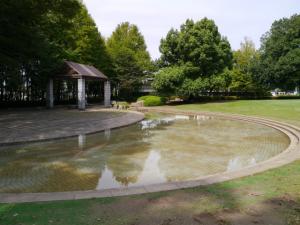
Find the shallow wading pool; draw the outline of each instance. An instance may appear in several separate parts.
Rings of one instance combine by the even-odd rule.
[[[261,162],[281,153],[288,147],[290,142],[287,136],[274,128],[254,123],[208,116],[193,116],[154,114],[152,119],[148,119],[134,125],[114,130],[110,130],[92,135],[82,135],[78,137],[52,141],[0,147],[0,192],[5,193],[81,191],[86,190],[101,190],[113,188],[149,185],[175,181],[183,181],[194,180],[205,176],[227,171],[234,171]]]

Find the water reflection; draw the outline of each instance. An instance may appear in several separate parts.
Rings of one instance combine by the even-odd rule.
[[[101,133],[86,136],[82,134],[78,137],[64,140],[5,147],[0,148],[0,192],[47,192],[103,189],[130,186],[136,186],[159,183],[163,183],[167,181],[180,181],[194,179],[207,175],[225,171],[233,171],[265,160],[283,151],[289,144],[288,138],[283,134],[271,128],[260,125],[244,122],[224,120],[206,116],[189,117],[180,115],[175,116],[165,115],[158,115],[156,119],[146,120],[132,126],[115,130],[107,130]]]
[[[239,157],[239,156],[232,159],[230,159],[227,167],[227,171],[230,172],[235,171],[247,166],[251,166],[256,164],[256,160],[255,157],[251,158],[243,157]]]
[[[104,134],[107,140],[109,140],[111,136],[111,129],[106,129],[104,132]]]
[[[78,146],[81,150],[82,149],[85,147],[86,143],[86,135],[79,135],[78,138]]]
[[[159,152],[155,151],[150,151],[150,152],[146,160],[142,170],[137,176],[125,177],[127,176],[120,176],[116,177],[114,174],[113,170],[111,170],[107,167],[105,167],[104,171],[99,179],[98,184],[96,188],[98,190],[110,188],[116,188],[124,186],[138,186],[150,184],[161,183],[165,182],[166,180],[165,176],[161,173],[159,166],[159,161],[161,157]]]

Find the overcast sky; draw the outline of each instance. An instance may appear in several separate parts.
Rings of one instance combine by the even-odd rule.
[[[284,17],[289,17],[296,13],[300,13],[300,0],[83,0],[95,21],[101,33],[104,37],[108,38],[119,23],[127,21],[137,25],[144,36],[147,46],[152,58],[158,58],[160,54],[158,49],[161,37],[165,37],[170,28],[179,28],[182,23],[188,18],[199,20],[205,16],[215,21],[222,35],[227,37],[230,42],[233,49],[238,49],[242,40],[247,36],[253,40],[258,48],[260,44],[260,38],[265,32],[269,30],[271,25],[274,20]]]

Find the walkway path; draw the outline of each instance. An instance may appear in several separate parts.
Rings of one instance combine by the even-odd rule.
[[[73,109],[60,109],[50,110],[34,108],[34,109],[4,110],[0,110],[0,146],[3,145],[19,142],[40,141],[50,139],[62,138],[76,136],[82,134],[94,133],[102,130],[115,128],[132,124],[143,119],[144,115],[141,113],[127,111],[123,112],[114,110],[99,108],[92,108],[86,111],[80,111]]]

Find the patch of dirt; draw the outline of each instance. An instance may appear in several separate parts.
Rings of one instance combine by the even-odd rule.
[[[215,214],[209,213],[203,213],[193,216],[193,219],[200,225],[256,225],[254,224],[263,225],[286,225],[289,218],[287,210],[293,210],[294,213],[290,215],[296,222],[288,223],[294,225],[298,225],[297,218],[295,220],[295,215],[299,212],[300,217],[300,208],[299,204],[288,196],[285,196],[281,198],[272,199],[268,201],[261,203],[255,205],[238,211],[225,210]]]
[[[165,219],[162,223],[161,225],[171,225],[172,223],[172,219]]]
[[[211,224],[218,225],[230,225],[231,223],[227,221],[220,215],[214,215],[210,213],[204,213],[197,215],[193,216],[194,221],[201,225],[213,225]]]
[[[255,204],[251,206],[241,208],[236,210],[226,209],[216,212],[203,212],[201,208],[191,207],[200,203],[199,199],[203,198],[203,196],[197,196],[196,194],[176,193],[176,192],[171,195],[154,198],[138,198],[134,199],[130,198],[124,198],[119,201],[112,204],[94,204],[90,209],[91,215],[100,216],[105,221],[110,221],[114,224],[114,218],[126,219],[126,221],[132,221],[127,224],[130,225],[257,225],[300,225],[300,203],[296,201],[288,195],[278,198],[271,199],[267,201]],[[200,213],[195,213],[198,209]]]
[[[237,212],[228,214],[224,214],[223,217],[231,223],[228,224],[235,225],[256,225],[254,224],[263,225],[286,225],[284,217],[281,213],[274,212],[274,211],[269,209],[265,209],[259,210],[255,208],[249,208],[242,212]]]

